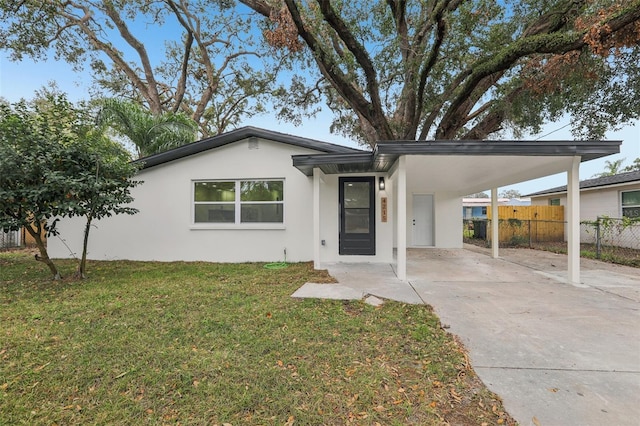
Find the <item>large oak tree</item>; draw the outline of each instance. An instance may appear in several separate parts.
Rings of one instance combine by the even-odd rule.
[[[0,0],[0,49],[8,50],[15,61],[27,56],[37,59],[45,59],[51,54],[68,62],[78,71],[83,70],[92,72],[102,96],[120,97],[144,104],[153,114],[183,112],[200,125],[200,133],[204,136],[223,132],[236,125],[243,119],[264,111],[264,97],[270,93],[276,69],[259,66],[262,53],[252,41],[252,23],[249,14],[236,13],[232,1],[220,0]]]
[[[291,119],[325,101],[335,114],[333,129],[372,145],[376,140],[483,139],[509,127],[515,134],[539,131],[542,124],[568,114],[572,116],[575,136],[600,138],[605,131],[640,117],[640,0],[375,0],[239,0],[264,17],[264,36],[268,43],[288,55],[293,76],[291,88],[282,104],[281,115]]]

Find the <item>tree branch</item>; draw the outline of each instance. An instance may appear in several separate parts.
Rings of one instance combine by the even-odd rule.
[[[255,11],[267,18],[269,18],[276,9],[270,5],[267,1],[261,0],[240,0],[240,2],[246,5]]]
[[[193,33],[187,29],[186,38],[184,42],[184,52],[182,56],[181,70],[177,85],[176,92],[174,96],[175,101],[171,112],[175,113],[178,111],[186,93],[186,89],[190,56],[194,39]]]
[[[378,130],[380,139],[392,139],[393,135],[383,110],[380,98],[379,87],[377,79],[377,73],[365,49],[355,38],[347,26],[341,18],[337,16],[328,0],[317,0],[321,11],[325,20],[338,35],[355,58],[365,75],[367,83],[367,92],[371,101],[370,108],[369,107],[373,120],[371,124]]]
[[[123,38],[137,53],[140,59],[146,79],[146,92],[148,95],[149,109],[155,114],[159,114],[162,112],[161,101],[157,89],[153,68],[144,44],[134,37],[129,30],[127,25],[115,9],[111,2],[105,2],[105,14],[111,19],[118,29],[120,34]]]
[[[424,66],[420,73],[419,83],[414,110],[412,113],[411,122],[415,123],[407,136],[411,136],[411,140],[415,137],[420,117],[424,108],[424,100],[427,80],[433,68],[437,61],[441,47],[444,41],[446,34],[446,24],[444,20],[444,12],[448,2],[444,1],[435,11],[436,30],[435,39]]]
[[[196,105],[196,107],[192,114],[192,119],[197,122],[200,122],[208,104],[212,98],[217,88],[219,80],[219,72],[215,70],[208,51],[200,31],[198,18],[189,12],[184,3],[181,1],[179,7],[173,0],[167,0],[167,3],[173,12],[181,26],[192,36],[199,48],[199,52],[202,57],[199,61],[204,68],[207,78],[207,86],[202,92],[199,100]],[[193,23],[195,19],[195,28]]]
[[[322,47],[319,42],[310,31],[306,29],[296,4],[293,0],[285,0],[287,7],[299,34],[310,49],[318,66],[320,71],[331,83],[333,87],[350,106],[359,117],[369,123],[373,122],[374,118],[371,112],[371,105],[358,90],[349,83],[347,78],[341,71],[338,65],[334,63],[328,54]]]
[[[520,59],[532,54],[544,54],[548,53],[561,54],[581,49],[586,46],[585,36],[588,30],[580,31],[567,30],[561,33],[557,31],[567,26],[569,16],[564,16],[552,25],[541,25],[542,17],[524,31],[533,35],[526,36],[505,47],[501,52],[478,63],[473,69],[468,79],[451,103],[441,122],[436,134],[436,138],[441,139],[453,138],[465,115],[464,110],[466,106],[468,112],[468,101],[471,95],[485,79],[493,74],[494,78],[500,76]],[[640,19],[640,0],[636,0],[633,6],[625,8],[626,12],[610,18],[604,23],[613,33]],[[577,13],[576,6],[582,4],[583,0],[566,4],[564,10],[568,13]],[[557,13],[554,11],[544,16]]]

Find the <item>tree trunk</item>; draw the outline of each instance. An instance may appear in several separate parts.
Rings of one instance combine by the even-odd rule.
[[[36,255],[35,259],[44,263],[48,266],[52,274],[52,280],[59,280],[62,278],[53,261],[49,258],[48,253],[46,247],[42,238],[42,227],[39,223],[36,228],[37,229],[33,229],[32,226],[25,226],[26,231],[32,236],[40,252],[40,256]]]
[[[76,278],[86,279],[86,261],[88,241],[92,218],[92,216],[88,216],[85,228],[84,234],[82,255],[76,273]]]

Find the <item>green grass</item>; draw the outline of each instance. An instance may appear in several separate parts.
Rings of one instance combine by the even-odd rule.
[[[0,425],[27,424],[230,424],[234,425],[407,424],[512,424],[498,398],[484,388],[470,367],[463,348],[443,330],[429,307],[388,302],[378,309],[357,301],[295,300],[289,296],[306,281],[329,282],[331,278],[307,264],[294,264],[282,270],[267,270],[260,264],[167,263],[137,262],[89,262],[89,280],[49,281],[45,268],[25,252],[0,252]],[[58,261],[63,273],[71,276],[75,263]]]

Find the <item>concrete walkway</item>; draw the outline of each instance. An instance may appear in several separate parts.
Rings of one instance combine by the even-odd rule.
[[[566,283],[566,256],[531,250],[501,250],[501,259],[492,259],[481,249],[471,248],[456,250],[427,249],[410,251],[408,257],[408,284],[398,281],[391,266],[371,264],[357,265],[338,264],[326,265],[339,284],[302,286],[293,296],[361,299],[369,295],[411,303],[426,303],[434,307],[443,324],[450,326],[450,331],[459,336],[468,349],[474,370],[489,388],[502,397],[506,409],[522,425],[640,425],[640,270],[582,259],[583,284],[576,286]]]

